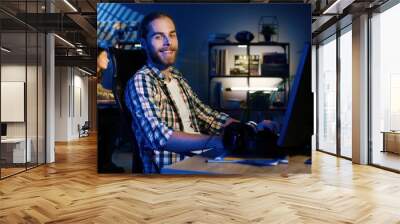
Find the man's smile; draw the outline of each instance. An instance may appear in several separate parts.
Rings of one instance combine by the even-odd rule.
[[[163,56],[166,57],[171,57],[175,55],[175,51],[173,50],[162,50],[160,51]]]
[[[176,51],[174,50],[161,50],[160,52],[168,54],[174,53]]]

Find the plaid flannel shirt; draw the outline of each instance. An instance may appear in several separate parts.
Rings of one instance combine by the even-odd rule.
[[[144,167],[144,173],[152,173],[156,172],[154,161],[160,170],[164,165],[169,165],[184,159],[185,155],[163,150],[173,131],[183,131],[183,126],[182,121],[175,104],[165,83],[165,76],[160,70],[153,66],[149,65],[144,65],[128,82],[125,91],[125,102],[132,115],[132,128],[135,134],[138,144]],[[227,114],[217,112],[201,102],[178,70],[171,67],[172,78],[176,79],[180,87],[180,91],[185,103],[189,106],[191,125],[194,131],[206,134],[219,134],[223,124],[230,118]]]

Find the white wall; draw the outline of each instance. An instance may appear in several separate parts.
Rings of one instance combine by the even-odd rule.
[[[11,64],[7,65],[2,65],[1,68],[1,80],[4,81],[18,81],[25,82],[25,63],[24,65],[14,64]],[[7,123],[7,137],[25,137],[25,123],[23,122],[10,122],[12,123]],[[7,108],[1,108],[1,110],[7,110]]]
[[[26,111],[26,120],[22,122],[7,122],[7,137],[12,138],[24,138],[25,134],[30,141],[32,160],[34,163],[38,157],[40,163],[44,163],[44,152],[45,148],[44,135],[45,134],[44,129],[45,122],[44,117],[44,88],[43,90],[44,83],[42,69],[43,68],[30,65],[25,66],[25,63],[9,63],[1,65],[1,82],[24,82],[26,85],[26,107],[25,105],[21,108],[23,115]],[[13,112],[8,110],[12,110],[12,108],[1,107],[2,111]],[[24,90],[21,90],[20,94],[24,94]],[[2,96],[3,98],[8,96]]]
[[[78,70],[74,69],[73,74],[74,72],[73,88],[70,89],[75,91],[72,92],[73,96],[71,96],[74,102],[71,102],[71,105],[74,105],[72,109],[71,130],[71,135],[75,138],[79,138],[78,128],[78,124],[82,126],[86,120],[87,122],[88,120],[88,78],[82,76],[83,74]]]
[[[55,107],[55,120],[56,125],[55,138],[56,141],[67,141],[79,138],[78,128],[78,124],[83,125],[88,119],[88,78],[83,76],[84,74],[75,68],[71,67],[56,67],[56,76]]]
[[[1,66],[1,81],[8,82],[6,81],[16,82],[14,81],[21,82],[26,82],[25,78],[26,74],[26,68],[28,73],[28,82],[30,87],[35,86],[31,88],[27,88],[27,102],[29,109],[27,107],[27,119],[29,123],[28,125],[28,129],[31,127],[36,131],[36,121],[37,117],[36,113],[32,113],[32,111],[36,112],[37,99],[36,98],[36,81],[29,77],[32,74],[36,74],[36,66],[29,66],[25,67],[25,64],[21,65],[22,64],[6,64]],[[25,122],[7,122],[7,133],[8,137],[25,137]],[[6,110],[10,108],[1,108],[1,110]],[[28,131],[28,138],[30,132]]]
[[[67,123],[69,115],[68,112],[69,105],[68,101],[69,99],[68,92],[69,84],[68,67],[56,67],[55,70],[55,141],[68,141],[68,123]]]

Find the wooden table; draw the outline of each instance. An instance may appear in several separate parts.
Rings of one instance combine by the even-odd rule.
[[[398,154],[400,154],[400,131],[384,131],[380,133],[383,133],[383,148],[382,152],[390,152]]]
[[[31,152],[32,142],[31,138],[12,138],[8,137],[4,139],[1,139],[2,151],[1,160],[2,158],[5,162],[3,163],[16,164],[23,164],[26,162],[31,162],[31,157],[32,153]]]
[[[231,163],[207,163],[206,161],[208,158],[201,156],[194,156],[184,160],[163,168],[161,171],[162,174],[278,174],[285,175],[293,173],[311,173],[311,166],[304,163],[304,162],[311,157],[303,156],[295,156],[289,157],[289,164],[280,164],[273,166],[265,166],[261,167],[257,166],[241,164]],[[225,159],[235,159],[230,157]]]

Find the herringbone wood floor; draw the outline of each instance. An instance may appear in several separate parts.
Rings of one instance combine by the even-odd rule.
[[[58,144],[56,150],[56,163],[40,167],[7,179],[0,181],[0,223],[172,223],[355,223],[400,223],[400,175],[375,168],[366,166],[353,165],[348,161],[317,152],[313,156],[312,174],[293,174],[286,178],[278,175],[235,177],[206,177],[202,176],[182,177],[141,177],[125,175],[96,174],[96,138],[91,137],[66,144]]]

